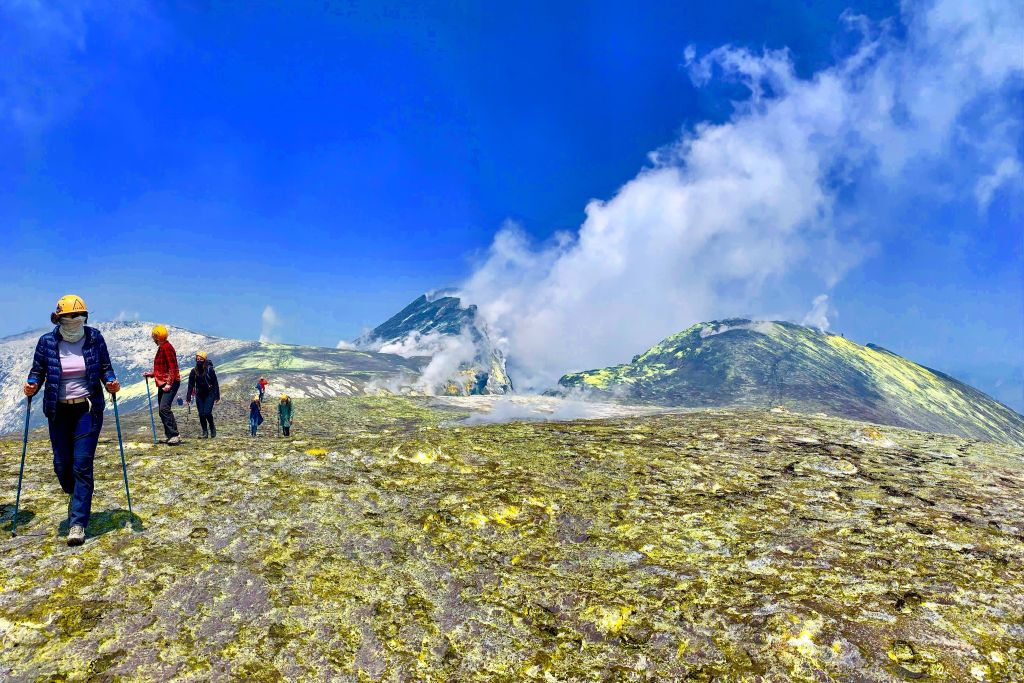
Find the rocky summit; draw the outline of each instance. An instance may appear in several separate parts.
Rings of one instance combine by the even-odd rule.
[[[183,447],[153,446],[146,415],[126,418],[127,453],[135,517],[128,514],[115,438],[109,421],[97,457],[97,493],[84,547],[68,548],[62,541],[66,503],[51,472],[49,444],[37,432],[30,441],[18,536],[0,540],[0,680],[9,681],[485,681],[905,681],[1024,681],[1024,449],[988,442],[783,411],[706,410],[576,421],[466,425],[471,403],[442,407],[425,398],[379,397],[297,399],[294,438],[283,439],[267,428],[255,439],[244,436],[244,404],[220,407],[223,439],[197,440],[194,423],[179,411],[186,438]],[[21,442],[2,441],[3,529],[10,528]]]
[[[464,306],[453,290],[443,289],[419,297],[393,316],[351,344],[356,348],[398,354],[411,358],[429,357],[431,362],[422,373],[431,385],[442,385],[442,393],[449,395],[472,395],[507,394],[514,390],[507,372],[505,355],[492,340],[487,324],[479,315],[476,305]]]
[[[569,374],[559,379],[560,388],[640,402],[689,407],[732,406],[763,408],[782,406],[798,412],[827,414],[907,428],[948,433],[1024,446],[1024,417],[980,391],[941,372],[919,365],[874,344],[860,345],[840,335],[782,321],[771,322],[731,319],[697,324],[666,339],[623,365]]]

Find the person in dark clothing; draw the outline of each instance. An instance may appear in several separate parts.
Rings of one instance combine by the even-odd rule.
[[[84,301],[76,295],[67,295],[59,300],[51,321],[57,327],[40,337],[35,350],[32,367],[23,388],[25,395],[32,398],[45,382],[43,412],[48,419],[54,469],[63,491],[70,495],[67,544],[74,546],[84,543],[94,489],[94,458],[104,413],[103,386],[112,396],[120,390],[103,336],[97,329],[86,326],[88,312]]]
[[[293,416],[293,411],[291,399],[283,393],[280,398],[280,402],[278,407],[279,417],[279,421],[282,433],[285,437],[290,436],[290,428],[292,424]]]
[[[158,393],[159,414],[167,437],[166,443],[170,445],[176,445],[181,443],[180,438],[172,408],[174,398],[180,387],[180,374],[175,349],[168,340],[168,330],[163,324],[154,326],[151,337],[158,348],[154,361],[154,366],[151,372],[144,373],[144,377],[152,377],[157,385]]]
[[[254,395],[250,404],[250,428],[251,436],[255,437],[257,434],[257,428],[264,420],[264,419],[260,411],[260,403],[258,395]]]
[[[199,419],[202,430],[202,438],[216,438],[216,430],[212,413],[214,404],[220,401],[219,385],[213,365],[208,359],[206,352],[200,351],[196,353],[196,364],[189,374],[186,397],[186,402],[190,404],[194,397],[196,402]]]

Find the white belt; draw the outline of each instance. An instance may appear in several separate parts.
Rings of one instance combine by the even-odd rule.
[[[68,399],[64,399],[57,401],[62,404],[72,405],[86,402],[90,402],[88,397],[80,397],[82,398]]]

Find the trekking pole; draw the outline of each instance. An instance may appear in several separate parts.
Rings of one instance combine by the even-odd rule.
[[[20,496],[22,488],[23,477],[27,448],[27,444],[32,398],[30,395],[27,399],[27,403],[23,442],[23,448],[21,460],[14,513],[12,520],[12,524],[11,537],[16,536],[16,532],[20,502]]]
[[[151,418],[151,422],[153,438],[153,443],[156,444],[157,440],[155,425],[155,421],[153,411],[153,407],[151,393],[150,391],[148,377],[145,378],[146,381],[147,395],[149,403],[149,410]]]
[[[134,517],[133,512],[128,481],[125,456],[121,428],[119,418],[118,404],[116,394],[113,394],[113,405],[119,445],[122,467],[124,483],[128,503],[129,513],[129,521],[131,524]]]

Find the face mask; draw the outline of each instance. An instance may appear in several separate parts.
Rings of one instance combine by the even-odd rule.
[[[84,328],[85,318],[70,318],[65,316],[60,318],[59,322],[61,337],[66,341],[74,343],[80,340],[84,335]]]

